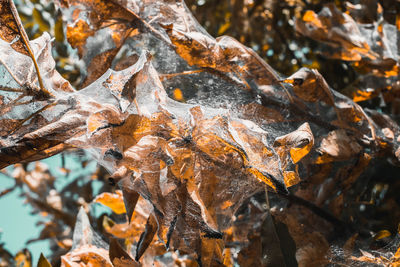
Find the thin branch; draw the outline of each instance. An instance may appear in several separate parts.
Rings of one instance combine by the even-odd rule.
[[[14,88],[6,86],[4,86],[0,85],[0,91],[15,92],[20,93],[24,93],[25,91],[21,89]]]
[[[300,205],[310,210],[315,214],[325,220],[333,224],[336,229],[340,232],[351,232],[355,229],[337,218],[330,213],[323,209],[317,206],[313,203],[306,200],[295,195],[291,193],[286,195],[278,192],[278,195],[288,200],[293,204]]]
[[[2,109],[8,108],[8,107],[16,105],[17,102],[26,96],[25,94],[21,94],[23,95],[19,95],[17,98],[6,104],[3,104],[1,108],[0,107],[0,111]]]
[[[116,21],[109,24],[105,24],[100,27],[99,29],[103,29],[116,25],[121,25],[121,24],[123,25],[127,23],[127,21],[126,20],[122,20],[117,18],[116,19],[113,18],[109,20],[116,20]]]
[[[161,81],[172,78],[178,76],[184,75],[188,75],[200,73],[206,71],[202,69],[198,69],[200,70],[195,70],[185,71],[178,73],[163,74],[159,74],[159,77]]]
[[[147,22],[149,23],[150,24],[151,24],[156,20],[161,17],[161,14],[159,14],[155,16]]]
[[[13,191],[17,186],[15,185],[2,191],[0,191],[0,198]]]
[[[30,99],[29,101],[25,101],[12,104],[14,105],[12,106],[17,106],[26,105],[32,103],[32,102]]]

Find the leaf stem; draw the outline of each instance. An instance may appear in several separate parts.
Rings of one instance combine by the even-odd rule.
[[[334,216],[330,213],[312,203],[291,193],[286,195],[278,192],[278,195],[288,200],[292,203],[295,204],[300,205],[310,210],[315,214],[325,220],[333,224],[335,228],[336,228],[338,232],[341,232],[346,231],[342,234],[346,234],[348,230],[349,231],[351,232],[353,227],[349,227],[346,223],[340,220]]]

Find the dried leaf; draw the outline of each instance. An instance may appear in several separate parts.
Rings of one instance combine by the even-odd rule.
[[[223,254],[222,256],[223,248],[223,240],[219,240],[204,238],[202,239],[201,250],[201,257],[200,261],[201,265],[208,266],[224,266],[223,263]]]
[[[37,266],[38,267],[51,267],[52,265],[50,263],[46,258],[46,256],[45,258],[41,252]]]
[[[116,223],[106,216],[103,219],[103,227],[104,229],[107,233],[111,234],[117,238],[123,239],[127,239],[133,241],[133,240],[138,241],[140,234],[145,230],[145,226],[146,220],[143,218],[142,220],[136,216],[132,222],[128,224],[129,223],[118,224]]]
[[[5,72],[5,76],[0,85],[0,91],[4,98],[5,104],[0,108],[1,120],[5,119],[6,127],[2,129],[2,135],[8,138],[1,140],[3,149],[7,152],[7,156],[1,158],[1,167],[15,162],[22,161],[28,158],[32,160],[50,156],[66,148],[66,145],[57,140],[41,140],[39,135],[34,141],[28,142],[33,149],[28,149],[22,145],[24,141],[17,143],[15,139],[18,135],[20,140],[26,134],[46,125],[48,122],[58,118],[58,113],[63,111],[63,107],[66,103],[60,105],[58,111],[45,119],[42,114],[54,110],[55,103],[51,102],[41,93],[36,84],[37,79],[34,74],[34,65],[32,61],[24,55],[18,53],[7,44],[3,42],[1,45],[1,67]],[[70,84],[62,78],[55,70],[55,65],[54,61],[51,57],[50,46],[50,35],[44,34],[43,36],[31,42],[32,49],[38,60],[39,68],[43,70],[43,83],[46,87],[53,94],[72,91]],[[11,117],[14,123],[7,123]]]
[[[120,267],[137,266],[141,266],[139,263],[132,259],[128,253],[122,248],[116,239],[112,238],[110,241],[110,248],[109,253],[111,262],[112,262],[114,267]]]
[[[392,236],[391,235],[391,233],[387,230],[383,230],[379,231],[375,236],[374,234],[374,240],[377,240],[382,239],[388,237]]]
[[[154,29],[139,17],[136,13],[138,8],[133,8],[136,4],[132,2],[128,4],[127,1],[115,1],[93,0],[84,2],[73,0],[69,0],[64,4],[69,8],[62,8],[63,13],[69,10],[75,15],[68,17],[67,36],[68,40],[74,48],[78,48],[79,55],[85,63],[87,68],[87,75],[81,87],[85,87],[94,81],[107,71],[112,65],[113,61],[129,37],[136,35],[140,31],[144,31],[144,29]],[[100,46],[102,49],[95,49]]]
[[[307,11],[301,20],[296,20],[296,30],[305,35],[317,40],[328,43],[335,47],[338,47],[341,53],[334,54],[334,56],[342,58],[346,60],[360,60],[362,55],[374,59],[375,55],[370,53],[370,48],[368,44],[362,36],[360,31],[355,21],[347,13],[342,13],[332,4],[331,4],[324,7],[318,15],[311,11]]]
[[[14,4],[13,1],[2,1],[0,4],[0,8],[1,12],[0,14],[1,18],[0,23],[0,34],[1,32],[0,38],[9,43],[12,43],[12,47],[18,52],[29,56],[29,51],[26,45],[30,44],[25,42],[29,41],[29,40],[22,25],[21,21],[19,17]]]
[[[118,190],[117,189],[116,193],[110,193],[106,192],[99,195],[93,200],[94,202],[102,204],[108,207],[114,212],[117,214],[122,214],[126,213],[126,211],[123,198],[122,191]]]
[[[135,260],[138,261],[148,247],[152,241],[156,233],[158,228],[156,219],[154,215],[155,214],[150,214],[150,215],[146,223],[146,227],[145,230],[140,237],[139,241],[138,242]]]
[[[331,106],[334,106],[334,98],[332,93],[328,85],[319,72],[314,69],[302,68],[282,82],[284,82],[292,84],[294,92],[298,97],[305,101],[310,102],[322,101]]]
[[[132,219],[133,214],[140,195],[135,191],[131,189],[130,188],[128,184],[126,185],[122,185],[122,189],[123,197],[127,215],[129,217],[128,218],[129,223]]]
[[[27,35],[23,27],[17,11],[13,1],[9,0],[10,1],[3,1],[0,4],[1,15],[2,19],[0,21],[0,34],[1,38],[7,42],[18,52],[25,55],[31,57],[32,62],[34,66],[41,93],[47,96],[55,96],[44,86],[41,73],[37,60],[39,59],[32,48]]]
[[[73,237],[73,245],[72,250],[78,249],[84,246],[96,246],[100,248],[106,248],[107,246],[101,238],[92,228],[90,224],[89,219],[83,207],[81,207],[78,214],[76,221]]]
[[[360,72],[369,74],[360,78],[353,88],[347,88],[348,94],[352,95],[354,101],[364,101],[370,99],[379,95],[382,90],[389,89],[388,84],[393,83],[396,79],[389,78],[393,76],[398,76],[399,70],[399,62],[398,58],[399,50],[395,38],[399,32],[395,25],[390,24],[384,20],[381,5],[374,0],[370,4],[365,3],[354,5],[350,3],[346,3],[347,12],[341,12],[332,4],[327,5],[317,14],[310,10],[306,11],[304,15],[301,19],[296,20],[296,30],[302,34],[318,41],[325,43],[322,53],[327,57],[345,60],[354,62],[353,67]],[[389,79],[383,79],[379,77],[385,77]],[[378,84],[382,84],[381,88]]]
[[[361,146],[357,143],[353,137],[347,135],[346,131],[342,130],[337,130],[329,133],[327,137],[322,140],[320,148],[318,149],[321,154],[321,156],[317,159],[316,163],[320,164],[321,163],[325,163],[337,160],[345,160],[357,155],[361,152]]]
[[[274,144],[275,147],[282,146],[289,151],[293,164],[298,162],[311,151],[314,143],[314,137],[308,123],[305,123],[299,127],[296,131],[280,137],[276,138]]]
[[[92,266],[100,267],[101,266],[110,267],[114,267],[113,266],[109,259],[108,252],[106,249],[97,247],[92,245],[84,245],[74,250],[61,257],[61,266],[64,267]]]
[[[108,247],[98,234],[94,231],[90,225],[88,217],[82,206],[78,214],[73,236],[73,245],[71,251],[65,255],[61,257],[61,266],[65,267],[82,266],[99,266],[114,267],[110,261],[107,247]]]

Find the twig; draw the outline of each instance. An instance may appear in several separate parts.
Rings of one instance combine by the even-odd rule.
[[[178,73],[163,74],[159,74],[159,77],[161,81],[166,80],[164,79],[169,79],[174,77],[184,75],[188,75],[200,73],[204,71],[203,69],[198,69],[200,70],[195,70],[185,71]]]
[[[10,107],[16,106],[18,101],[22,99],[27,95],[23,94],[21,95],[20,95],[15,99],[6,104],[3,104],[0,109],[0,110],[4,110]],[[1,115],[1,111],[0,113]]]
[[[337,218],[330,213],[310,202],[291,193],[286,195],[278,192],[278,195],[288,200],[293,204],[301,205],[302,206],[307,208],[313,212],[315,214],[325,220],[333,224],[335,228],[336,228],[338,232],[352,232],[354,229],[342,221]]]
[[[0,192],[0,197],[2,197],[11,192],[18,186],[15,185],[11,187],[4,190]]]
[[[14,88],[6,86],[4,86],[0,85],[0,91],[15,92],[20,93],[24,93],[25,91],[21,89]]]

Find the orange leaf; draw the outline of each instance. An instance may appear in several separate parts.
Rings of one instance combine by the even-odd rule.
[[[117,214],[122,214],[126,213],[125,205],[124,204],[122,192],[120,190],[116,190],[116,193],[103,193],[98,196],[93,200],[94,202],[102,204],[108,207],[114,212]]]

